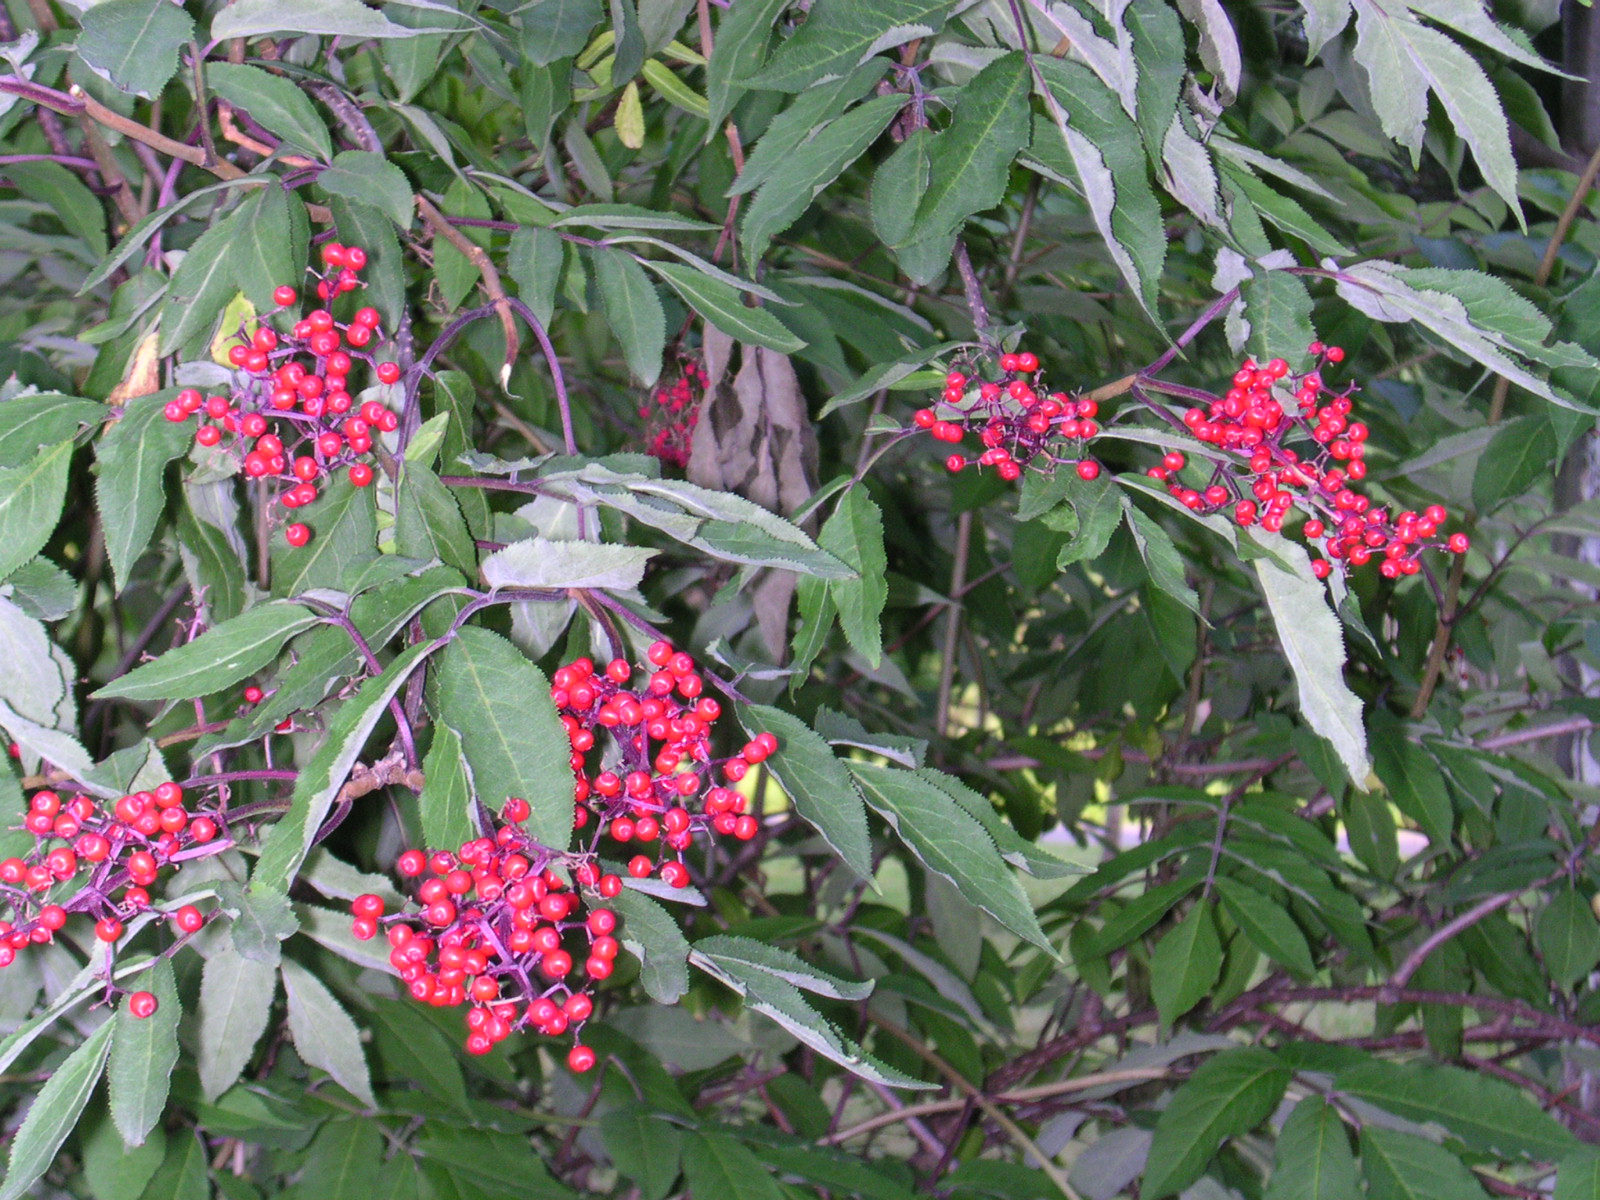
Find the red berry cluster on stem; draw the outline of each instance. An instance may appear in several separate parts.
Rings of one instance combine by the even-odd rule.
[[[686,360],[677,379],[657,387],[652,394],[653,403],[639,406],[638,414],[650,427],[645,452],[669,465],[681,468],[688,466],[692,435],[699,419],[701,399],[709,381],[703,368],[693,360]]]
[[[1083,444],[1099,432],[1097,402],[1091,399],[1074,399],[1061,392],[1042,393],[1036,385],[1040,362],[1033,353],[1003,354],[998,362],[1003,378],[992,381],[971,378],[957,369],[947,374],[940,406],[916,411],[913,422],[936,440],[959,446],[969,435],[976,435],[985,448],[975,459],[952,453],[945,464],[953,474],[969,466],[993,466],[1002,479],[1014,481],[1033,464],[1050,473],[1061,463],[1073,464],[1082,478],[1091,480],[1099,475],[1099,464],[1083,454]]]
[[[1230,462],[1215,463],[1209,484],[1201,491],[1170,480],[1185,464],[1182,454],[1172,453],[1147,474],[1169,483],[1169,492],[1192,511],[1211,512],[1230,506],[1236,523],[1278,532],[1294,507],[1308,512],[1302,531],[1308,541],[1321,541],[1328,558],[1312,561],[1318,579],[1331,574],[1333,559],[1359,567],[1378,557],[1380,573],[1389,580],[1419,572],[1421,551],[1437,547],[1464,554],[1471,546],[1466,534],[1439,536],[1449,514],[1441,505],[1394,515],[1352,486],[1366,476],[1367,425],[1352,419],[1354,383],[1335,390],[1324,381],[1321,368],[1343,361],[1343,349],[1314,341],[1306,351],[1318,364],[1311,372],[1293,373],[1282,358],[1260,365],[1247,358],[1233,376],[1231,389],[1204,408],[1188,408],[1182,420],[1198,439],[1248,461],[1247,472]]]
[[[149,889],[167,867],[222,851],[232,844],[216,814],[187,811],[181,786],[167,781],[154,789],[123,795],[107,810],[85,794],[64,801],[54,790],[34,793],[22,826],[36,837],[35,849],[25,856],[0,860],[0,904],[10,911],[10,920],[0,920],[0,967],[9,966],[28,945],[49,943],[74,914],[93,919],[95,938],[112,948],[123,938],[125,921],[153,907]],[[205,916],[190,904],[167,913],[179,934],[191,934],[203,927]],[[155,997],[142,991],[129,998],[130,1012],[145,1018],[156,1010]],[[107,961],[108,996],[112,992]]]
[[[203,446],[217,446],[226,433],[247,477],[280,482],[279,499],[288,510],[308,506],[318,497],[318,481],[346,467],[351,484],[361,488],[373,483],[374,471],[368,460],[377,431],[391,432],[398,428],[398,415],[375,399],[356,406],[347,387],[356,360],[369,362],[379,383],[395,383],[402,373],[395,362],[374,362],[364,349],[379,335],[380,316],[374,308],[362,307],[348,323],[337,321],[327,308],[318,308],[296,322],[287,336],[265,324],[239,334],[240,341],[227,355],[242,376],[227,396],[204,396],[194,388],[182,390],[164,409],[167,419],[178,423],[200,415],[196,441]],[[331,243],[321,249],[328,271],[317,281],[316,292],[325,301],[361,286],[359,276],[367,260],[363,249]],[[304,523],[291,523],[283,531],[290,546],[304,546],[312,536]],[[273,297],[283,309],[298,303],[299,295],[292,286],[278,286]]]
[[[406,850],[396,865],[403,878],[423,878],[415,907],[387,916],[381,897],[365,894],[352,903],[354,935],[371,939],[386,924],[391,961],[417,1001],[442,1006],[467,1005],[467,1051],[480,1055],[517,1030],[530,1029],[549,1036],[576,1035],[594,1010],[594,990],[614,972],[618,915],[602,903],[621,894],[623,879],[603,866],[602,841],[619,860],[633,850],[623,869],[636,880],[655,875],[671,888],[688,887],[691,875],[682,857],[697,837],[716,832],[749,841],[760,828],[741,795],[716,781],[735,782],[777,750],[777,739],[764,732],[728,759],[712,758],[711,736],[722,707],[701,693],[704,686],[693,659],[664,641],[653,644],[646,655],[653,670],[638,690],[628,688],[636,669],[620,657],[601,670],[583,657],[555,671],[551,694],[569,736],[574,777],[576,847],[559,850],[538,844],[521,826],[531,811],[518,797],[507,800],[493,833],[450,851]],[[570,1068],[585,1072],[596,1062],[592,1048],[576,1043],[567,1057]],[[590,769],[600,734],[613,742],[600,770]]]

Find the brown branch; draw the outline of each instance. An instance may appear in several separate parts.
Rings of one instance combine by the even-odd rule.
[[[520,340],[509,301],[498,272],[489,256],[483,249],[459,232],[425,196],[418,194],[415,199],[418,212],[436,239],[442,238],[471,262],[479,271],[482,285],[500,320],[506,342],[506,353],[500,376],[501,388],[505,389],[509,383],[511,368],[520,352]]]
[[[207,170],[225,180],[243,178],[247,173],[232,163],[221,159],[209,164],[204,150],[172,139],[108,108],[88,94],[78,85],[73,85],[67,93],[82,106],[81,111],[97,123],[142,143],[162,153]]]

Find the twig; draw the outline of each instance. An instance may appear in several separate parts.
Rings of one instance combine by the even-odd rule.
[[[954,260],[963,284],[966,302],[974,325],[977,337],[985,353],[992,355],[998,350],[989,333],[991,320],[974,267],[964,240],[958,238],[955,244]]]
[[[432,231],[436,240],[441,237],[471,262],[479,272],[484,290],[500,320],[506,343],[505,357],[500,373],[500,383],[503,390],[509,386],[511,369],[520,352],[520,341],[508,298],[498,272],[488,254],[479,246],[457,230],[424,195],[418,193],[415,199],[417,209],[424,222]]]
[[[934,727],[940,737],[948,736],[951,698],[962,611],[962,605],[953,601],[964,585],[972,533],[972,513],[967,511],[960,514],[957,520],[956,541],[950,588],[953,600],[948,609],[943,642],[943,652],[937,689]]]
[[[971,1083],[953,1066],[906,1031],[869,1012],[872,1023],[906,1045],[936,1069],[960,1091],[974,1102],[1024,1153],[1032,1158],[1068,1200],[1080,1200],[1079,1194],[1072,1187],[1061,1169],[1014,1120],[1004,1113],[990,1097]]]

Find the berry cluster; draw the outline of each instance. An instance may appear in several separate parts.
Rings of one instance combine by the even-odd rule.
[[[1296,375],[1282,358],[1260,365],[1247,359],[1240,365],[1227,392],[1185,412],[1182,421],[1197,439],[1219,450],[1204,484],[1191,486],[1178,477],[1191,465],[1183,452],[1171,451],[1145,474],[1168,485],[1169,493],[1188,509],[1205,515],[1227,509],[1238,524],[1279,532],[1296,507],[1307,513],[1301,530],[1308,540],[1321,541],[1327,557],[1312,560],[1313,574],[1326,579],[1337,560],[1359,567],[1377,557],[1382,576],[1392,579],[1420,572],[1422,550],[1436,548],[1462,555],[1471,547],[1467,534],[1440,535],[1449,513],[1439,505],[1393,514],[1353,487],[1366,476],[1367,425],[1352,419],[1354,383],[1335,390],[1324,381],[1322,370],[1343,361],[1343,349],[1315,342],[1307,349],[1315,368]],[[1055,392],[1042,396],[1036,386],[1037,356],[1023,352],[1000,357],[1001,381],[970,380],[960,369],[948,373],[940,407],[917,410],[913,421],[937,440],[958,444],[975,431],[986,448],[975,460],[954,453],[945,464],[955,473],[969,466],[994,467],[1003,480],[1017,480],[1028,467],[1048,473],[1069,462],[1086,482],[1100,476],[1100,463],[1082,455],[1081,443],[1099,433],[1097,403]]]
[[[375,399],[356,405],[347,387],[355,359],[370,363],[378,382],[391,385],[401,377],[395,362],[375,362],[364,349],[379,335],[380,316],[374,308],[362,307],[344,324],[320,307],[294,323],[290,333],[284,336],[263,322],[253,332],[242,329],[227,356],[242,375],[229,396],[206,396],[192,388],[181,391],[165,408],[166,419],[177,423],[202,415],[195,441],[204,446],[218,446],[226,433],[247,477],[279,481],[279,498],[286,509],[310,505],[318,495],[317,481],[347,467],[350,483],[361,488],[373,483],[374,469],[364,458],[372,451],[375,431],[392,432],[398,427],[398,415]],[[325,301],[361,286],[359,275],[367,260],[363,249],[329,242],[320,252],[328,270],[317,278],[316,292]],[[283,532],[290,545],[303,546],[311,539],[311,530],[303,523],[290,523]],[[300,296],[292,286],[278,286],[274,298],[283,309],[296,304]]]
[[[685,360],[679,376],[675,381],[658,385],[652,396],[653,404],[641,405],[638,411],[649,427],[646,453],[669,465],[681,468],[688,466],[692,434],[698,422],[702,395],[709,381],[703,368],[695,360]]]
[[[958,445],[975,432],[985,449],[974,459],[958,453],[948,456],[946,466],[953,474],[969,466],[994,466],[1002,479],[1013,482],[1037,459],[1046,464],[1038,468],[1051,473],[1061,464],[1070,462],[1085,481],[1098,477],[1100,465],[1083,454],[1083,444],[1099,432],[1097,401],[1072,398],[1061,392],[1042,394],[1036,385],[1040,362],[1032,352],[1001,355],[999,366],[1004,378],[993,381],[971,379],[959,369],[947,374],[940,407],[917,410],[913,422],[938,441]]]
[[[655,874],[670,887],[687,887],[691,876],[681,857],[699,832],[716,831],[748,841],[759,829],[742,796],[712,781],[715,773],[734,783],[777,750],[777,739],[763,733],[730,758],[713,760],[709,740],[721,706],[700,694],[703,684],[690,657],[659,641],[647,653],[655,670],[638,693],[626,688],[634,668],[619,658],[600,670],[582,658],[556,671],[551,692],[571,741],[575,786],[574,829],[585,830],[576,849],[558,850],[536,843],[521,826],[531,810],[523,799],[508,798],[491,835],[468,841],[458,852],[406,850],[396,864],[403,878],[421,878],[416,907],[386,916],[383,899],[368,893],[351,903],[355,936],[370,939],[386,924],[391,961],[416,1000],[439,1006],[468,1005],[466,1050],[483,1055],[516,1030],[527,1029],[552,1037],[578,1032],[594,1010],[594,989],[612,974],[619,949],[616,912],[600,903],[620,895],[623,879],[604,867],[599,848],[604,835],[617,847],[652,847],[655,854],[634,853],[624,870],[637,879]],[[611,768],[588,773],[597,731],[611,735]],[[578,1043],[566,1059],[573,1071],[587,1071],[596,1061],[593,1049]]]
[[[0,967],[10,966],[18,952],[31,944],[48,944],[76,913],[94,919],[94,937],[111,948],[123,937],[125,921],[153,906],[149,889],[164,868],[219,852],[232,844],[215,814],[188,812],[180,785],[168,781],[151,790],[124,795],[107,810],[84,794],[65,800],[51,790],[33,794],[22,827],[36,836],[36,847],[26,856],[0,860],[0,901],[9,909],[12,920],[0,920]],[[204,915],[190,904],[166,913],[180,935],[193,934],[204,925]],[[129,1009],[135,1017],[147,1017],[156,1010],[156,997],[144,991],[130,996]]]
[[[1260,365],[1247,358],[1233,376],[1231,389],[1204,408],[1192,407],[1183,416],[1184,424],[1203,442],[1231,453],[1234,459],[1213,463],[1211,478],[1202,490],[1185,486],[1172,478],[1186,466],[1183,454],[1171,453],[1147,474],[1168,484],[1170,493],[1190,510],[1206,513],[1229,507],[1236,523],[1278,532],[1295,506],[1308,512],[1301,531],[1309,541],[1321,540],[1327,558],[1312,561],[1317,578],[1327,578],[1336,559],[1358,567],[1378,556],[1380,574],[1390,579],[1418,573],[1423,549],[1444,548],[1461,555],[1471,547],[1466,534],[1438,535],[1449,514],[1441,505],[1394,515],[1351,486],[1366,477],[1367,425],[1352,419],[1354,383],[1335,390],[1325,383],[1321,369],[1343,361],[1343,350],[1314,341],[1306,351],[1316,364],[1309,372],[1294,374],[1282,358]],[[1239,470],[1239,459],[1247,460],[1248,470]]]

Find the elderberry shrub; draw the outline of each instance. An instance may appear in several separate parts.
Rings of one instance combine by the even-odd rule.
[[[188,812],[180,785],[166,781],[153,789],[124,795],[107,810],[85,794],[64,801],[55,791],[43,790],[32,795],[22,828],[35,835],[36,847],[28,855],[0,860],[0,910],[9,911],[9,919],[0,920],[0,967],[8,966],[30,945],[49,944],[75,914],[91,918],[96,939],[107,946],[104,974],[107,1001],[123,991],[111,979],[115,946],[123,940],[127,921],[153,908],[149,890],[163,871],[231,847],[221,812]],[[207,919],[194,905],[183,905],[164,913],[180,935],[197,933]],[[149,1017],[156,1009],[156,998],[146,991],[130,995],[127,1006],[134,1017]]]
[[[368,940],[386,925],[391,963],[419,1003],[468,1007],[466,1050],[483,1055],[515,1031],[527,1029],[552,1037],[575,1036],[567,1064],[580,1073],[595,1065],[594,1052],[576,1040],[595,1007],[595,988],[612,974],[619,949],[617,913],[602,902],[617,898],[624,885],[618,870],[639,881],[654,875],[671,888],[687,888],[692,878],[683,856],[697,838],[717,833],[748,841],[760,830],[744,796],[729,788],[778,749],[776,737],[763,732],[727,759],[712,758],[712,734],[722,706],[702,693],[704,685],[693,658],[661,640],[648,649],[649,671],[642,687],[630,688],[636,668],[618,657],[601,669],[583,657],[555,671],[551,694],[569,736],[574,777],[574,842],[566,848],[544,847],[521,828],[531,809],[522,798],[508,798],[491,830],[452,851],[407,849],[396,862],[401,877],[420,880],[414,905],[391,915],[378,895],[364,894],[351,903],[354,936]]]
[[[400,368],[392,361],[377,361],[364,349],[380,336],[380,316],[374,308],[362,306],[347,323],[338,321],[327,308],[317,308],[295,323],[288,335],[280,335],[267,324],[238,332],[239,344],[228,349],[229,360],[239,373],[229,395],[204,396],[194,388],[184,389],[165,408],[166,419],[177,423],[201,417],[195,441],[206,447],[221,445],[225,435],[246,476],[277,482],[279,501],[290,510],[311,505],[318,496],[317,481],[347,467],[349,482],[358,488],[370,485],[376,476],[369,460],[376,432],[392,432],[398,428],[398,414],[374,399],[357,406],[348,389],[349,375],[358,360],[369,364],[378,383],[391,384],[400,379]],[[367,261],[363,248],[330,243],[320,252],[327,271],[316,276],[316,294],[325,301],[362,286],[359,276]],[[293,547],[306,546],[313,534],[306,524],[295,522],[284,527],[285,540]],[[282,284],[273,295],[282,309],[300,302],[296,288]]]
[[[1306,349],[1316,366],[1296,374],[1281,357],[1261,365],[1244,359],[1225,393],[1183,413],[1183,425],[1218,453],[1194,464],[1182,451],[1169,451],[1146,475],[1168,485],[1169,494],[1191,511],[1206,514],[1227,510],[1237,525],[1279,532],[1297,509],[1305,516],[1300,532],[1308,542],[1321,541],[1326,557],[1310,563],[1316,578],[1328,578],[1335,561],[1359,567],[1378,557],[1380,573],[1390,580],[1420,572],[1422,551],[1436,548],[1463,555],[1471,546],[1466,533],[1440,534],[1450,514],[1440,505],[1394,514],[1352,486],[1365,478],[1368,427],[1352,418],[1355,383],[1330,388],[1322,372],[1344,361],[1344,350],[1315,341]],[[994,467],[1003,480],[1014,481],[1027,469],[1049,473],[1067,463],[1087,482],[1099,477],[1100,464],[1082,454],[1081,444],[1099,433],[1097,402],[1056,392],[1041,396],[1035,385],[1040,360],[1029,352],[1000,356],[1001,380],[973,380],[958,369],[947,374],[941,407],[917,410],[913,422],[937,440],[956,445],[975,432],[986,448],[977,459],[952,454],[945,465],[954,473],[969,467]]]

